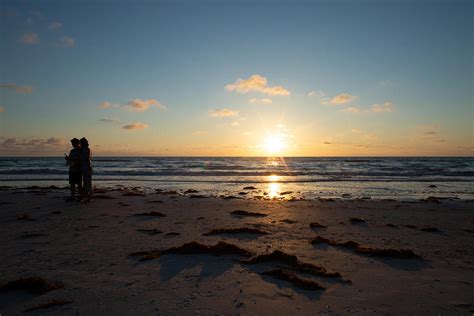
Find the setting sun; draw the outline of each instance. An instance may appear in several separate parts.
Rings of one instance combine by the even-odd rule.
[[[278,154],[282,152],[286,147],[286,144],[284,140],[282,135],[269,135],[265,140],[263,146],[265,150],[268,154]]]

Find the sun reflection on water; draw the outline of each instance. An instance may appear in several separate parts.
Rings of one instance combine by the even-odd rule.
[[[269,182],[268,187],[268,198],[273,199],[279,197],[279,193],[281,185],[278,182],[280,178],[278,175],[271,175],[267,177]]]

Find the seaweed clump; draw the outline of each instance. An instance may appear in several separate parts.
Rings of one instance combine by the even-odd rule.
[[[326,228],[328,227],[317,222],[312,222],[309,224],[310,228]]]
[[[134,216],[144,216],[161,217],[165,217],[166,215],[160,212],[156,211],[149,211],[151,212],[147,212],[134,214]]]
[[[137,229],[137,231],[145,233],[151,235],[155,235],[160,234],[163,232],[157,229],[148,229],[140,228],[142,229]]]
[[[441,232],[440,230],[435,227],[432,227],[429,226],[421,228],[421,231],[428,232],[439,232],[437,233]]]
[[[267,215],[267,214],[255,212],[250,212],[243,210],[238,210],[230,212],[230,214],[238,216],[257,217],[266,217]]]
[[[312,291],[321,290],[325,290],[325,288],[315,281],[301,278],[292,272],[281,269],[277,269],[273,270],[265,271],[260,274],[264,275],[271,276],[276,278],[290,283],[299,288],[306,290],[314,290]]]
[[[161,250],[143,251],[130,254],[130,256],[137,256],[142,257],[138,260],[143,261],[156,259],[164,255],[169,254],[209,254],[218,256],[223,255],[238,255],[246,257],[253,256],[250,252],[235,245],[224,242],[220,242],[215,245],[210,246],[206,245],[193,241],[194,242],[187,243],[177,247],[172,247],[167,249]]]
[[[226,228],[214,229],[208,232],[203,234],[205,236],[217,235],[222,234],[239,234],[243,233],[260,235],[264,235],[268,234],[267,232],[254,228],[242,227],[240,228]]]
[[[248,260],[241,261],[241,263],[246,264],[254,264],[274,261],[279,262],[285,264],[289,266],[293,269],[299,272],[307,273],[322,277],[329,278],[339,278],[343,276],[338,272],[329,272],[323,267],[308,263],[300,262],[296,255],[291,255],[278,250],[276,250],[269,254],[259,255],[255,257]],[[349,283],[351,281],[345,280]]]
[[[365,223],[367,222],[363,219],[355,217],[352,218],[351,217],[349,221],[353,224],[361,223]]]
[[[51,300],[49,302],[37,305],[33,307],[27,309],[23,312],[28,312],[43,309],[47,309],[53,307],[60,306],[73,303],[72,301],[66,300]]]
[[[318,236],[311,241],[312,244],[319,244],[323,243],[328,244],[332,246],[336,246],[345,248],[353,250],[357,253],[371,256],[380,257],[388,257],[408,259],[415,258],[421,258],[411,250],[407,249],[378,248],[374,248],[365,246],[361,246],[358,242],[350,241],[341,242],[335,241],[319,236]]]
[[[9,291],[22,290],[32,294],[43,294],[50,291],[65,287],[62,284],[48,281],[42,278],[38,277],[28,277],[26,278],[20,278],[16,280],[10,281],[4,285],[0,285],[0,291]]]

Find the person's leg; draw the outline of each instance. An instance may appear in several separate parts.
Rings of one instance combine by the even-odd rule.
[[[75,187],[74,176],[70,171],[69,174],[69,178],[70,190],[71,198],[74,198],[75,192]]]
[[[83,176],[83,186],[82,191],[83,189],[83,195],[84,199],[90,200],[91,196],[91,176],[89,172],[84,172],[82,176]]]

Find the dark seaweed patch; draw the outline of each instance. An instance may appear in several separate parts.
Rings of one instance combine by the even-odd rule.
[[[326,228],[328,227],[317,222],[313,222],[308,225],[312,228]]]
[[[246,257],[252,256],[252,254],[248,251],[238,247],[238,246],[224,242],[220,242],[215,245],[208,246],[197,242],[193,242],[187,243],[177,247],[172,247],[167,249],[161,250],[143,251],[130,254],[130,256],[138,256],[140,261],[150,260],[159,258],[161,256],[168,254],[209,254],[218,256],[223,255],[238,255]]]
[[[254,228],[242,227],[240,228],[228,228],[214,229],[208,232],[203,234],[205,236],[217,235],[222,234],[239,234],[244,233],[251,234],[264,235],[268,234],[267,232]]]
[[[147,212],[134,214],[134,216],[142,216],[159,217],[165,217],[166,215],[160,212],[156,211],[149,211],[151,212]]]
[[[247,186],[242,189],[244,190],[256,190],[257,188],[253,186]]]
[[[33,307],[27,309],[23,312],[28,312],[37,310],[46,309],[53,307],[60,306],[73,303],[72,301],[64,300],[53,300],[46,303],[37,305]]]
[[[424,227],[420,229],[421,231],[428,232],[441,232],[440,230],[435,227],[426,226],[428,227]]]
[[[260,274],[264,275],[271,276],[284,281],[288,282],[297,287],[301,289],[315,291],[320,290],[324,290],[326,289],[315,281],[301,278],[292,272],[280,269],[265,271]]]
[[[363,219],[355,217],[352,218],[351,217],[349,221],[353,224],[361,223],[365,223],[367,222]]]
[[[22,290],[32,294],[43,294],[50,291],[65,287],[62,284],[49,281],[39,277],[28,277],[26,278],[21,278],[16,280],[10,281],[5,284],[0,286],[0,291],[9,291]]]
[[[280,222],[283,222],[289,224],[293,224],[298,222],[290,219],[283,219],[285,220],[280,220]]]
[[[311,274],[322,277],[329,278],[338,278],[342,277],[340,273],[336,272],[329,272],[323,267],[308,263],[300,262],[296,255],[290,255],[278,250],[276,250],[269,254],[259,255],[248,260],[241,261],[241,263],[246,264],[255,264],[275,261],[289,266],[293,269],[297,271]],[[345,282],[351,282],[346,280]]]
[[[256,217],[265,217],[268,215],[266,214],[255,212],[250,212],[242,210],[237,210],[235,211],[230,212],[230,214],[238,216]]]
[[[361,246],[359,243],[352,241],[341,242],[335,241],[319,236],[318,236],[311,241],[312,244],[319,244],[323,243],[328,244],[332,246],[336,246],[351,249],[360,254],[368,255],[378,257],[388,257],[408,259],[411,258],[421,258],[415,254],[412,250],[406,249],[395,249],[387,248],[383,249],[379,248],[373,248],[365,246]]]
[[[142,232],[150,235],[155,235],[160,234],[163,232],[157,229],[137,229],[138,232]]]

